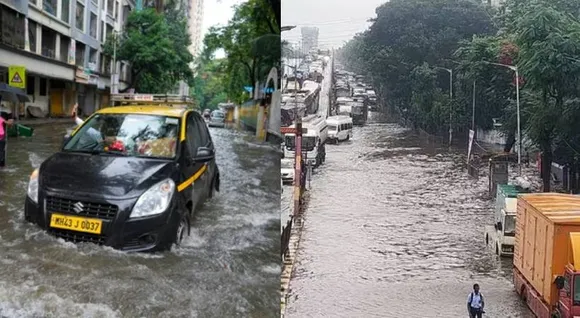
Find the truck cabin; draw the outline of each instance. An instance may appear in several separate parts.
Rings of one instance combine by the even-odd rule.
[[[495,224],[495,228],[496,230],[501,232],[505,236],[510,236],[515,237],[516,214],[515,212],[508,212],[507,213],[505,209],[501,209],[501,220]]]
[[[558,290],[558,306],[564,315],[563,317],[575,317],[580,315],[580,271],[575,268],[575,264],[580,264],[580,232],[569,232],[570,240],[570,246],[568,254],[569,262],[565,267],[563,275],[557,276],[554,280],[555,285]]]

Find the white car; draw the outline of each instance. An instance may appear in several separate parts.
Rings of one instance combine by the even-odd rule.
[[[286,158],[281,160],[281,173],[282,183],[288,185],[289,185],[293,184],[294,180],[294,171],[295,173],[294,164],[294,158]]]

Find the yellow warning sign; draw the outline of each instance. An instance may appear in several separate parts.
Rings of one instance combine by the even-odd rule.
[[[23,66],[10,66],[9,69],[9,84],[10,86],[19,88],[24,89],[26,88],[26,68]]]

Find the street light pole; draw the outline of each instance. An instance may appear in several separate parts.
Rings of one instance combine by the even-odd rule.
[[[516,77],[516,96],[517,114],[517,118],[518,150],[518,164],[519,174],[521,177],[522,171],[521,158],[522,146],[521,129],[520,110],[519,77],[519,72],[517,66],[516,66],[512,69],[514,69]]]
[[[453,91],[453,70],[451,69],[440,67],[435,67],[435,68],[447,71],[450,75],[449,80],[449,86],[450,84],[449,91],[450,100],[449,109],[449,146],[451,146],[453,137],[452,118],[452,111]]]
[[[476,101],[476,82],[474,79],[473,83],[472,108],[472,129],[474,132],[475,134],[475,119]]]
[[[516,82],[516,101],[517,123],[517,128],[518,160],[518,172],[520,176],[522,174],[521,155],[522,142],[521,131],[520,107],[519,76],[519,70],[517,66],[491,62],[485,61],[481,62],[492,65],[501,66],[509,69],[515,72]]]
[[[449,90],[450,98],[449,118],[449,146],[453,145],[452,144],[453,133],[452,120],[452,111],[453,91],[453,70],[451,69],[447,69],[447,70],[450,74],[449,84],[450,86]]]

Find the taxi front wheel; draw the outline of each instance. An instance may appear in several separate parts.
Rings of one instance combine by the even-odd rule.
[[[189,236],[190,232],[190,225],[189,221],[188,216],[184,214],[181,218],[177,228],[175,240],[175,245],[180,246],[182,245],[182,243],[186,236]]]

